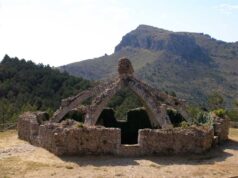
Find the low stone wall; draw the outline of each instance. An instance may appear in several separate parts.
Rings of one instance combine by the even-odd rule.
[[[66,120],[60,123],[54,123],[46,122],[42,124],[37,121],[37,114],[33,113],[26,113],[20,116],[18,124],[18,134],[19,138],[27,141],[34,145],[42,147],[52,152],[57,155],[69,155],[92,154],[114,154],[120,145],[121,141],[121,134],[120,129],[115,128],[93,127],[84,127],[77,122],[72,120]]]
[[[174,154],[183,153],[201,153],[211,148],[212,146],[214,134],[213,136],[213,129],[211,128],[197,127],[190,127],[186,129],[179,128],[175,128],[170,130],[155,129],[157,130],[148,129],[144,129],[139,131],[139,145],[141,146],[143,155],[144,154],[165,154],[176,153]]]
[[[120,129],[112,128],[100,128],[92,127],[78,128],[74,126],[70,128],[66,128],[60,127],[57,125],[48,124],[40,126],[39,131],[39,145],[58,155],[78,155],[87,154],[85,155],[92,154],[114,154],[120,144]]]
[[[18,126],[17,124],[18,130],[18,136],[19,138],[27,141],[34,145],[38,144],[38,133],[40,124],[44,124],[45,121],[48,120],[49,117],[47,113],[45,112],[41,112],[37,111],[39,112],[27,112],[21,115],[20,116],[18,119]]]
[[[43,113],[38,112],[34,113],[27,112],[19,117],[18,128],[18,132],[19,138],[27,141],[34,145],[43,147],[57,155],[77,155],[100,154],[111,154],[123,156],[134,156],[158,154],[172,154],[195,153],[201,153],[211,148],[214,140],[214,129],[206,127],[191,127],[184,129],[180,128],[166,129],[145,129],[139,130],[138,144],[134,145],[121,145],[121,130],[117,128],[109,128],[92,126],[88,127],[81,125],[77,122],[72,120],[66,120],[60,123],[51,123],[42,119]],[[219,139],[223,140],[227,139],[228,130],[224,130],[227,126],[226,122],[222,122],[219,126],[221,132],[218,132],[218,126],[215,127]]]

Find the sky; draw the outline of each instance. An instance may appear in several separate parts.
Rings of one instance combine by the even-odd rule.
[[[0,61],[6,53],[11,57],[17,57],[21,59],[31,60],[38,63],[48,64],[55,67],[82,60],[95,58],[107,54],[112,54],[116,45],[117,45],[125,34],[131,31],[141,24],[149,25],[173,31],[201,32],[208,34],[217,39],[229,42],[233,42],[238,41],[238,0],[0,0]]]

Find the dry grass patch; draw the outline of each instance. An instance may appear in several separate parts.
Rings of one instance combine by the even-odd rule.
[[[11,157],[10,157],[3,159],[0,160],[0,175],[4,177],[19,177],[24,176],[27,172],[42,169],[40,168],[45,168],[49,167],[49,165],[44,163],[35,162],[31,161],[24,161],[20,158],[16,156],[14,157],[15,156]]]
[[[238,128],[230,128],[230,136],[233,137],[238,137]]]
[[[0,132],[0,146],[2,143],[3,149],[1,150],[6,150],[20,146],[20,151],[17,149],[13,149],[7,157],[2,157],[0,160],[0,178],[20,178],[24,177],[26,178],[67,177],[72,178],[76,177],[80,178],[87,177],[103,178],[110,177],[155,177],[155,175],[159,175],[162,177],[178,177],[178,172],[180,172],[180,177],[206,177],[211,178],[230,177],[234,177],[238,176],[237,172],[238,148],[238,129],[231,128],[229,137],[233,140],[230,143],[219,146],[221,151],[212,150],[204,155],[198,155],[182,157],[153,157],[136,159],[134,158],[105,158],[105,163],[101,158],[95,157],[84,158],[78,157],[73,157],[72,161],[65,161],[65,160],[53,155],[44,149],[36,147],[33,151],[27,147],[31,146],[26,142],[22,141],[17,138],[16,131]]]
[[[7,130],[9,131],[0,132],[0,139],[4,139],[3,138],[5,139],[9,137],[14,136],[18,133],[17,132],[16,130]]]

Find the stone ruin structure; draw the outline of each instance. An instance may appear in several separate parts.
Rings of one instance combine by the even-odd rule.
[[[186,128],[176,127],[173,121],[168,114],[168,110],[176,110],[185,121],[190,117],[186,110],[186,106],[185,101],[169,95],[142,82],[133,75],[134,71],[131,62],[126,58],[120,58],[118,66],[118,70],[119,76],[109,81],[101,83],[93,88],[83,91],[76,95],[62,100],[60,107],[49,120],[47,113],[43,112],[26,112],[19,117],[18,128],[18,132],[19,138],[27,141],[34,145],[43,147],[57,155],[73,155],[96,154],[109,154],[127,156],[133,156],[157,154],[172,154],[195,153],[201,153],[211,148],[214,144],[223,142],[228,139],[229,121],[227,118],[220,118],[213,114],[214,126],[191,126]],[[139,116],[133,119],[127,118],[127,122],[120,122],[110,116],[102,118],[104,110],[111,98],[123,87],[127,87],[135,93],[143,103],[146,112],[140,111]],[[74,120],[67,119],[67,115],[71,112],[79,112],[83,117],[80,123]],[[142,115],[146,115],[146,117],[141,118]],[[127,138],[132,138],[128,142]]]

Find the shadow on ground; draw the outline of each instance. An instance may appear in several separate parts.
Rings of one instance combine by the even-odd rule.
[[[234,155],[226,151],[229,150],[233,150],[238,151],[238,141],[232,140],[230,140],[225,143],[221,145],[217,146],[213,148],[208,152],[203,154],[181,155],[180,156],[176,155],[161,155],[137,157],[126,157],[104,156],[64,156],[60,157],[63,161],[75,163],[81,166],[89,166],[89,165],[98,167],[103,166],[120,166],[139,165],[139,161],[142,160],[147,160],[159,165],[168,165],[183,164],[187,165],[208,164],[213,164],[215,163],[224,161],[229,157],[233,156]]]

